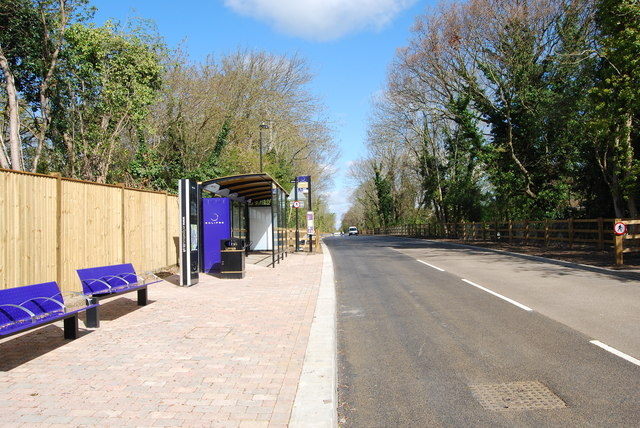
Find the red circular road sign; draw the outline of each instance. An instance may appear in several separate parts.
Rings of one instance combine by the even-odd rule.
[[[296,208],[300,208],[300,201],[294,201],[293,203],[293,207]]]
[[[614,233],[617,235],[624,235],[627,231],[627,227],[625,223],[621,222],[617,222],[614,226]]]

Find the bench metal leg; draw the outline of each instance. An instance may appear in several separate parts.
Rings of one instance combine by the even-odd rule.
[[[95,306],[86,310],[86,327],[91,328],[97,328],[100,326],[99,311],[99,306]],[[92,304],[97,302],[92,300]]]
[[[72,316],[64,319],[64,339],[77,339],[79,330],[78,327],[78,314],[75,314]]]
[[[138,305],[141,306],[146,306],[148,302],[147,289],[147,287],[145,287],[137,290],[138,296]]]

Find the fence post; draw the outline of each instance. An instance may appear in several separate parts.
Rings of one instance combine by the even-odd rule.
[[[568,229],[569,227],[569,248],[571,249],[573,248],[574,238],[574,229],[573,218],[569,218]]]
[[[604,226],[603,222],[604,222],[602,217],[598,217],[598,249],[603,251],[604,247]]]
[[[125,238],[126,240],[125,223],[126,218],[125,213],[125,208],[126,204],[125,197],[125,183],[118,183],[117,185],[121,190],[121,249],[122,254],[121,259],[121,263],[126,263],[126,255],[125,253],[126,249]]]
[[[62,287],[62,257],[61,250],[62,228],[62,178],[61,173],[55,172],[50,175],[56,178],[56,183],[56,237],[56,282]]]
[[[510,245],[512,242],[512,233],[513,225],[512,220],[509,220],[508,225],[508,239]]]
[[[615,257],[616,265],[623,265],[623,236],[621,235],[617,235],[616,233],[615,238]],[[614,220],[614,224],[622,221],[622,220],[618,218]]]
[[[169,266],[169,247],[170,249],[169,242],[169,223],[170,225],[169,216],[169,208],[168,195],[168,191],[164,191],[165,199],[164,210],[165,208],[165,225],[164,229],[165,231],[164,235],[165,255],[165,266]]]

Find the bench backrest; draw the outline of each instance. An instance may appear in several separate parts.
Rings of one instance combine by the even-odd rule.
[[[130,284],[134,284],[138,282],[138,278],[132,264],[128,263],[126,264],[112,265],[92,268],[78,269],[77,273],[83,287],[84,294],[88,295],[101,294],[107,294],[115,290],[125,288]],[[110,292],[109,286],[112,287]]]
[[[0,327],[23,320],[31,320],[31,315],[27,312],[11,305],[21,306],[31,312],[36,316],[40,316],[44,314],[59,313],[64,312],[64,301],[62,297],[57,282],[49,282],[18,287],[0,290]]]

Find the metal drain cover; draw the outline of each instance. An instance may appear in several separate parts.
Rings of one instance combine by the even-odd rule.
[[[471,385],[471,389],[474,395],[485,409],[494,411],[519,410],[557,409],[566,407],[566,405],[561,399],[545,386],[537,381],[522,381],[518,382],[514,382],[494,384],[481,384]]]

